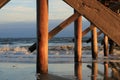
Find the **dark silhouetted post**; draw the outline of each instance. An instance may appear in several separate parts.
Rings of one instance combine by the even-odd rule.
[[[43,74],[48,73],[48,0],[37,0],[37,37],[38,37],[37,41],[38,39],[37,44],[37,73],[39,73]]]

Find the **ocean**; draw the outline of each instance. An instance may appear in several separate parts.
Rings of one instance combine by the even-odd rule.
[[[36,38],[0,38],[0,61],[5,62],[22,62],[26,63],[24,62],[35,63],[36,61],[36,53],[37,53],[35,49],[35,51],[31,53],[28,49],[29,47],[37,41]],[[66,62],[74,62],[74,46],[73,37],[55,37],[50,40],[49,39],[49,44],[48,49],[49,47],[49,54],[48,52],[49,56],[48,56],[49,58],[49,63]],[[90,52],[91,46],[90,48],[91,44],[92,43],[86,43],[86,39],[87,40],[90,38],[88,37],[84,37],[83,40],[83,45],[82,43],[84,51],[82,51],[90,54],[91,54]],[[57,60],[52,59],[54,58]]]
[[[52,79],[56,78],[64,80],[107,80],[111,79],[114,80],[118,80],[120,79],[118,75],[120,75],[119,71],[120,67],[119,68],[120,57],[115,55],[109,56],[108,57],[110,58],[104,57],[103,51],[103,47],[100,42],[101,42],[102,38],[100,39],[99,37],[98,46],[99,46],[98,55],[99,56],[97,60],[93,60],[91,54],[92,54],[91,49],[91,43],[86,43],[86,40],[90,39],[88,38],[90,37],[85,37],[84,36],[82,46],[83,44],[82,58],[82,62],[74,63],[74,46],[73,37],[54,37],[53,39],[49,40],[48,65],[48,71],[50,75],[49,75]],[[0,38],[0,78],[3,80],[13,80],[17,78],[19,78],[16,80],[49,80],[49,79],[48,75],[44,76],[38,76],[36,73],[36,50],[33,52],[32,53],[28,51],[29,46],[36,42],[36,38]]]

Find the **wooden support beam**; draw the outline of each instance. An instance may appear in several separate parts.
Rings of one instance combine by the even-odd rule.
[[[94,26],[93,25],[89,25],[91,26],[87,28],[82,32],[82,36],[85,36],[88,32],[94,28]]]
[[[2,8],[5,4],[9,2],[11,0],[0,0],[0,8]]]
[[[82,59],[82,16],[80,16],[76,21],[75,19],[74,25],[76,26],[74,26],[75,40],[75,46],[74,50],[75,56],[75,62],[80,62]]]
[[[98,48],[97,35],[97,29],[98,28],[94,27],[91,33],[93,34],[91,34],[92,36],[92,43],[91,41],[92,49],[92,57],[93,59],[97,59],[98,55]]]
[[[119,45],[120,45],[120,26],[119,28],[120,24],[120,20],[119,16],[114,13],[113,11],[106,7],[98,1],[96,0],[62,0],[65,1],[67,3],[71,6],[77,11],[89,20],[98,28],[103,32],[110,38]]]
[[[102,33],[102,31],[98,31],[100,32],[97,32],[97,37],[101,35]],[[90,38],[85,42],[89,43],[92,39]]]
[[[80,15],[77,11],[76,13],[75,13],[64,21],[52,30],[49,32],[49,39],[50,39],[62,30],[67,27],[67,25],[71,24],[73,21],[77,19]]]
[[[52,31],[49,32],[49,39],[50,39],[55,36],[56,34],[59,33],[60,31],[67,27],[67,25],[69,25],[72,21],[76,20],[79,17],[79,14],[78,13],[75,13],[56,27]],[[90,27],[87,28],[82,32],[82,36],[85,36],[91,30],[93,29],[94,26],[93,25],[90,25]],[[29,51],[32,52],[36,49],[36,43],[33,44],[32,46],[29,47]],[[102,32],[98,32],[98,35],[100,35]],[[70,23],[68,24],[68,23]],[[62,25],[64,25],[62,26]]]
[[[80,14],[76,12],[77,13],[75,13],[68,18],[66,20],[59,24],[59,25],[49,32],[49,36],[48,39],[51,39],[53,37],[62,30],[68,26],[66,25],[69,25],[70,24],[80,16]],[[29,51],[32,52],[36,49],[36,43],[33,44],[33,45],[29,47]]]
[[[108,44],[108,38],[105,34],[104,37],[104,56],[108,56],[109,51]]]
[[[37,67],[36,65],[37,69],[37,73],[44,74],[48,73],[48,0],[37,0],[37,42],[38,40],[37,45]]]

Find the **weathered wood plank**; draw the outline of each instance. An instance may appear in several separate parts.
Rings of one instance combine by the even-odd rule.
[[[11,0],[0,0],[0,8],[2,8],[6,3],[10,1]]]
[[[85,17],[91,22],[98,28],[103,32],[110,38],[119,45],[120,45],[120,19],[118,15],[113,12],[113,11],[106,7],[96,0],[62,0],[64,1],[72,7],[81,14]]]

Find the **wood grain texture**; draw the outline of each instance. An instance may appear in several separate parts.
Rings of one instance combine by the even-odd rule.
[[[120,19],[118,15],[116,14],[111,10],[103,5],[99,2],[95,0],[62,0],[64,1],[72,7],[81,14],[85,17],[96,26],[110,38],[119,45],[120,45]]]

